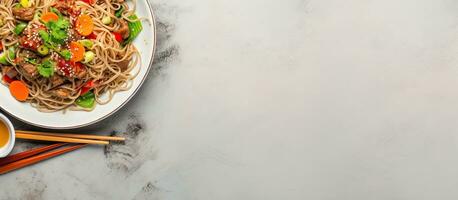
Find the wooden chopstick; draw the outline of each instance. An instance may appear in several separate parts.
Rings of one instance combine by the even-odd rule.
[[[54,133],[40,132],[32,131],[16,130],[16,133],[20,133],[38,135],[44,135],[49,136],[66,137],[74,138],[87,139],[102,140],[115,141],[124,141],[125,139],[124,137],[108,136],[93,135],[85,134],[76,134],[58,133]]]
[[[0,175],[3,174],[7,173],[14,170],[34,164],[43,160],[45,160],[65,153],[68,152],[81,148],[87,145],[88,144],[80,144],[72,146],[63,148],[54,151],[48,152],[31,157],[20,160],[3,166],[0,166]]]
[[[93,144],[95,144],[106,145],[110,143],[107,141],[96,140],[82,139],[75,138],[59,137],[55,136],[37,135],[22,133],[20,133],[16,132],[16,138],[25,139],[35,140],[48,141],[64,142],[73,143]]]
[[[0,158],[0,166],[2,166],[19,160],[30,157],[43,152],[58,148],[63,146],[67,144],[68,143],[57,143],[55,144],[54,144],[46,146],[33,149],[22,152],[12,155],[2,158]]]

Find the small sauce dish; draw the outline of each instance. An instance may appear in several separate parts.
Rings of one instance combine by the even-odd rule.
[[[14,146],[15,142],[15,130],[13,125],[9,119],[7,117],[0,113],[0,158],[7,156],[12,150]]]

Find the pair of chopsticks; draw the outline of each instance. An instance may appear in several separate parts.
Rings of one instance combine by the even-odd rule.
[[[104,136],[84,134],[77,134],[55,133],[51,133],[31,131],[16,130],[16,138],[32,140],[50,141],[57,142],[75,143],[86,144],[94,144],[105,145],[109,144],[109,141],[123,141],[126,139],[122,137],[108,136]]]
[[[58,142],[63,142],[29,150],[9,156],[0,159],[0,175],[16,170],[59,155],[84,147],[90,144],[94,144],[105,145],[109,144],[109,141],[124,141],[125,137],[105,136],[82,134],[51,133],[30,131],[16,130],[16,138],[34,140]],[[75,143],[77,144],[70,144]]]
[[[0,158],[0,175],[5,174],[14,170],[22,168],[36,163],[68,152],[87,146],[89,144],[78,144],[66,147],[62,147],[69,144],[67,143],[58,143],[34,149],[8,156],[4,158]]]

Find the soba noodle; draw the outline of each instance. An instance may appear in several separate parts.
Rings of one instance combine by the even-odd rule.
[[[129,18],[135,11],[135,6],[131,8],[122,0],[98,0],[91,5],[83,1],[75,0],[73,6],[83,14],[88,15],[93,19],[94,28],[93,33],[96,38],[92,40],[94,45],[90,49],[95,55],[93,60],[83,65],[86,70],[86,75],[77,78],[61,75],[66,81],[57,87],[53,84],[51,78],[47,78],[39,75],[31,76],[19,65],[15,62],[7,57],[11,64],[18,73],[16,79],[25,83],[29,90],[29,95],[26,101],[39,110],[43,112],[52,112],[69,109],[76,110],[92,110],[95,106],[88,108],[84,108],[79,106],[75,103],[82,94],[82,86],[89,81],[96,83],[92,86],[91,90],[94,94],[96,103],[101,104],[108,104],[116,92],[121,91],[129,90],[132,84],[132,81],[138,73],[140,65],[140,56],[138,51],[132,43],[123,44],[112,34],[117,31],[121,25],[118,21],[123,19],[127,22],[134,22],[139,20],[133,20]],[[20,37],[13,32],[19,21],[13,14],[12,9],[19,4],[18,0],[0,0],[0,42],[4,52],[8,47],[18,45]],[[31,7],[35,8],[35,13],[43,13],[50,12],[52,8],[58,0],[29,0]],[[15,49],[17,55],[31,54],[29,49],[19,47]],[[55,94],[57,89],[63,90],[69,94],[65,96]],[[121,16],[117,17],[113,14],[122,7],[124,7]],[[40,23],[39,18],[35,17],[28,24]],[[103,19],[108,17],[115,21],[110,23],[103,23]],[[119,63],[125,63],[127,67],[122,68]],[[57,53],[53,52],[51,56],[58,57]],[[4,80],[2,84],[9,85]],[[59,76],[55,72],[53,76]]]

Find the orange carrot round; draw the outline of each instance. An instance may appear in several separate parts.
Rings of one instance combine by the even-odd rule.
[[[92,18],[88,15],[80,15],[77,19],[75,25],[76,29],[78,33],[84,36],[88,36],[89,35],[93,32],[94,26],[94,24]]]
[[[44,13],[41,17],[41,20],[46,23],[46,22],[53,21],[58,21],[59,18],[58,15],[52,12],[46,12],[48,13]]]
[[[9,86],[10,92],[14,98],[19,101],[26,101],[29,95],[29,90],[24,82],[16,80],[16,81],[11,82]]]
[[[78,62],[83,60],[84,59],[85,49],[83,45],[81,43],[77,42],[71,42],[70,45],[70,51],[72,55],[72,56],[70,60],[73,62]]]

